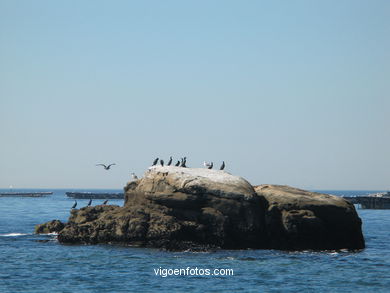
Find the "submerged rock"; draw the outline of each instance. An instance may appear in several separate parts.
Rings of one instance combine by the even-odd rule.
[[[125,188],[125,202],[123,207],[107,205],[102,205],[72,210],[68,223],[59,233],[58,240],[62,243],[120,243],[173,250],[206,250],[214,248],[234,249],[257,248],[295,249],[337,249],[342,248],[355,249],[364,248],[364,240],[361,231],[361,221],[352,205],[340,198],[328,195],[313,193],[285,186],[261,185],[254,188],[249,182],[242,178],[219,170],[197,169],[168,166],[156,166],[150,168],[142,179],[129,182]]]

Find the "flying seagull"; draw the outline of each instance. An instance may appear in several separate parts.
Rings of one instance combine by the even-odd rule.
[[[222,166],[221,164],[220,170],[224,170],[225,166],[225,162],[223,160]]]
[[[134,180],[138,180],[138,177],[134,174],[136,173],[131,173],[133,181]]]
[[[87,205],[87,206],[91,206],[92,202],[92,199],[90,199]]]
[[[75,202],[71,208],[71,209],[75,209],[77,205],[77,201],[75,199]]]
[[[105,200],[103,203],[103,205],[106,205],[108,202],[108,200]]]
[[[172,156],[170,156],[170,158],[167,164],[167,166],[170,166],[172,162]]]
[[[96,166],[103,166],[105,170],[109,170],[112,165],[116,165],[117,164],[113,163],[108,165],[102,164],[96,164]]]
[[[153,162],[152,166],[155,166],[158,162],[159,158],[156,158]]]

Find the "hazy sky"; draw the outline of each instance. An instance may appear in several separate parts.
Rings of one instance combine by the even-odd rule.
[[[201,167],[204,160],[214,162],[218,167],[224,159],[227,171],[248,179],[252,184],[273,183],[313,189],[390,189],[390,1],[335,1],[95,1],[26,1],[0,0],[0,187],[81,188],[122,188],[129,179],[131,171],[141,176],[156,156],[164,158],[187,156],[189,167]],[[94,164],[117,162],[109,173]]]

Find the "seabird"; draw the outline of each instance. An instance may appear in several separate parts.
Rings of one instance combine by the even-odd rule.
[[[205,168],[209,168],[211,164],[212,163],[209,163],[205,161],[204,160],[203,164]]]
[[[134,174],[136,173],[131,173],[133,181],[134,180],[138,180],[138,177]]]
[[[75,202],[71,208],[72,209],[76,208],[77,204],[77,203],[76,199]]]
[[[164,162],[161,158],[160,161],[161,166],[164,166]]]
[[[224,170],[225,166],[224,160],[221,166],[220,169],[220,170]]]
[[[186,157],[185,157],[181,159],[182,161],[180,167],[182,167],[186,168]]]
[[[170,166],[172,162],[172,156],[170,156],[170,158],[167,164],[167,166]]]
[[[178,160],[176,164],[175,165],[175,166],[179,166],[180,165],[180,161]]]
[[[153,162],[152,166],[155,166],[158,162],[159,158],[156,158]]]
[[[103,203],[103,205],[106,205],[108,202],[108,200],[105,200]]]
[[[213,162],[211,162],[208,168],[208,169],[212,169],[213,167]]]
[[[117,164],[113,163],[108,165],[102,164],[96,164],[96,166],[103,166],[105,170],[109,170],[112,165],[116,165]]]
[[[91,206],[92,200],[93,199],[90,199],[87,205],[87,206]]]

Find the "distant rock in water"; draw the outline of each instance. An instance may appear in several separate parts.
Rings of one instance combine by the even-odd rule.
[[[309,192],[285,186],[261,185],[254,188],[249,182],[242,178],[219,170],[184,168],[169,166],[153,166],[148,169],[143,178],[136,181],[130,181],[125,188],[125,202],[123,207],[108,205],[101,205],[73,210],[68,222],[58,235],[58,240],[62,243],[121,243],[174,250],[205,250],[217,248],[229,249],[262,248],[271,248],[291,250],[308,249],[357,249],[364,248],[364,240],[361,231],[361,221],[352,205],[339,197]]]

